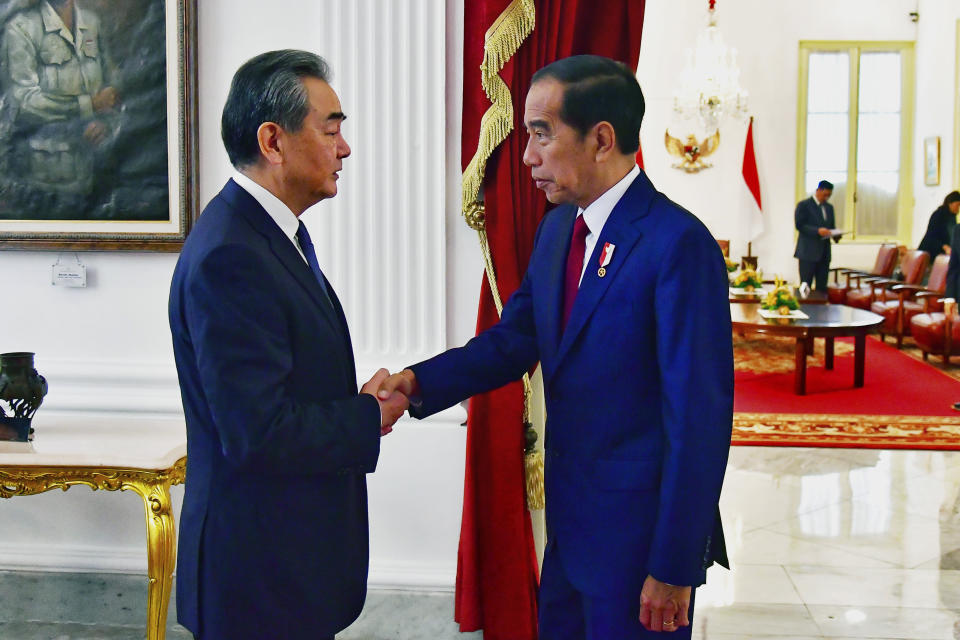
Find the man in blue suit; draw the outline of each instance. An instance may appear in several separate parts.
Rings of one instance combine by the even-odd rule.
[[[795,226],[798,232],[798,237],[794,257],[798,259],[800,280],[810,286],[814,283],[817,291],[826,292],[831,254],[830,237],[835,226],[834,208],[828,201],[833,189],[833,183],[823,180],[819,183],[814,195],[798,203],[795,212]],[[834,241],[839,242],[840,236],[835,236]]]
[[[658,192],[633,162],[645,103],[635,76],[625,65],[598,56],[578,56],[554,62],[536,73],[526,100],[524,119],[529,138],[524,156],[536,184],[557,207],[541,223],[525,277],[506,305],[499,323],[465,344],[389,377],[380,388],[385,398],[398,389],[412,398],[411,413],[418,418],[514,380],[540,361],[547,404],[545,474],[548,537],[539,596],[540,636],[543,640],[647,638],[673,631],[678,638],[690,638],[694,587],[705,582],[705,571],[715,561],[726,562],[718,505],[731,436],[733,396],[733,364],[727,276],[720,248],[702,222]]]
[[[235,74],[223,113],[222,135],[235,175],[205,209],[184,246],[173,277],[169,305],[169,317],[187,427],[187,480],[181,519],[177,577],[178,620],[202,640],[331,639],[358,616],[365,600],[368,563],[366,475],[376,469],[380,439],[408,406],[400,393],[380,400],[375,393],[388,372],[381,370],[358,392],[350,337],[340,301],[320,270],[308,232],[298,217],[309,207],[336,194],[338,174],[350,150],[340,131],[344,116],[324,61],[312,53],[288,50],[262,54],[245,63]]]

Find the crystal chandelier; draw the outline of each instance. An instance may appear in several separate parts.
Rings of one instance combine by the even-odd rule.
[[[707,26],[698,36],[695,50],[685,49],[686,62],[674,95],[674,111],[684,119],[696,119],[705,131],[717,130],[721,122],[729,116],[742,117],[747,114],[747,93],[739,84],[740,72],[736,62],[736,50],[725,45],[717,26],[716,13],[716,0],[709,0]]]

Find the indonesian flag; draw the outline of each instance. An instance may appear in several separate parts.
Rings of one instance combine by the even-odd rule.
[[[753,138],[753,120],[751,116],[746,138],[742,167],[742,173],[745,188],[743,192],[744,200],[744,210],[746,221],[745,226],[747,233],[747,241],[751,242],[764,231],[764,222],[762,212],[761,194]]]

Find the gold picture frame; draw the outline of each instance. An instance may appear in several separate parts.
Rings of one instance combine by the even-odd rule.
[[[940,184],[940,136],[932,136],[924,139],[923,143],[924,183],[928,186],[935,186]]]

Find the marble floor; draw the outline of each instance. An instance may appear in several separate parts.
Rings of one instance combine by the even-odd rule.
[[[693,638],[716,640],[900,639],[919,640],[960,640],[960,452],[942,452],[734,447],[721,503],[733,571],[711,568],[707,585],[699,589]],[[7,640],[111,640],[143,638],[143,606],[147,591],[142,576],[0,572],[0,638]],[[452,620],[453,595],[372,591],[360,620],[336,637],[340,640],[443,640],[483,638],[481,633],[459,634]],[[191,637],[171,617],[167,638],[181,640]]]

